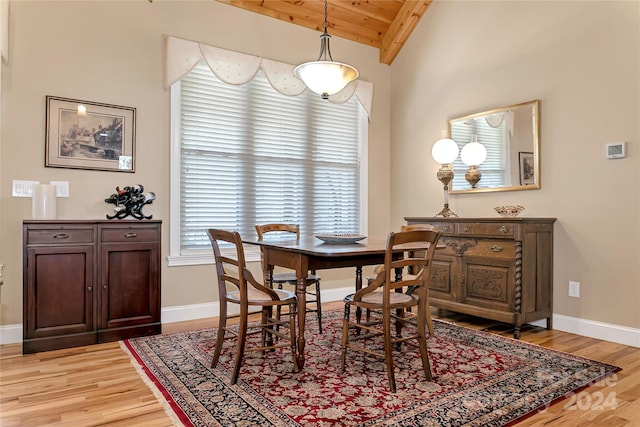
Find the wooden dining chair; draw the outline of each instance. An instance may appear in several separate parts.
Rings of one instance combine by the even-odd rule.
[[[237,338],[231,384],[236,383],[245,352],[254,351],[264,351],[280,348],[289,347],[295,371],[299,370],[296,355],[296,342],[295,315],[291,315],[287,322],[273,316],[273,307],[287,306],[290,312],[295,313],[297,301],[295,294],[284,290],[272,289],[260,284],[246,267],[244,251],[240,234],[236,232],[232,232],[218,229],[208,229],[207,233],[212,245],[217,275],[220,306],[220,312],[217,339],[214,353],[211,364],[212,369],[217,366],[225,338]],[[226,326],[228,315],[228,303],[237,304],[240,308],[239,325],[237,331]],[[249,306],[261,306],[261,319],[259,324],[248,324]],[[246,347],[247,335],[262,333],[261,345]],[[223,255],[220,248],[220,243],[227,243],[232,245],[235,252],[235,257]],[[288,326],[289,334],[280,333],[279,326]]]
[[[322,333],[322,314],[320,284],[320,278],[315,271],[310,271],[307,276],[306,281],[307,289],[313,286],[315,287],[314,292],[307,291],[307,295],[312,296],[307,301],[306,312],[313,312],[317,313],[319,333]],[[255,226],[259,240],[263,240],[267,234],[295,237],[298,241],[300,237],[299,225],[295,225],[279,223],[269,223]],[[272,284],[277,286],[278,289],[283,289],[283,285],[293,286],[294,292],[297,285],[297,278],[295,272],[282,272],[274,273],[270,270]],[[262,257],[263,268],[266,272],[267,267]],[[280,315],[280,309],[277,314]]]
[[[344,298],[345,308],[341,346],[342,350],[341,367],[343,373],[345,369],[347,350],[354,350],[380,357],[385,359],[390,391],[396,392],[393,356],[394,347],[402,343],[418,345],[424,373],[427,380],[432,381],[426,342],[426,312],[429,306],[427,289],[431,263],[438,242],[442,233],[436,230],[412,230],[389,234],[387,241],[384,266],[370,285]],[[417,307],[415,332],[410,332],[397,327],[392,332],[392,320],[396,321],[398,325],[403,326],[407,319],[405,310],[410,307]],[[371,310],[373,317],[364,323],[351,320],[351,306],[358,308]],[[384,353],[365,346],[363,340],[382,335],[384,344]],[[395,279],[395,270],[409,268],[419,271],[417,275],[404,275],[400,281]],[[410,244],[411,250],[405,252],[404,258],[398,259],[393,254],[403,248]],[[411,294],[397,291],[409,288],[415,289]],[[404,347],[398,347],[402,353]],[[378,315],[380,319],[372,319]],[[349,333],[353,329],[355,334]],[[408,353],[403,352],[402,357]]]
[[[437,229],[433,225],[416,223],[416,224],[403,225],[400,231],[423,230],[433,230]],[[427,305],[426,316],[426,321],[430,337],[434,335],[434,328],[430,309]],[[408,268],[403,271],[403,280],[408,280],[416,277],[417,273],[418,272],[413,269]],[[367,276],[367,283],[370,284],[374,282],[376,275],[385,267],[382,265],[378,265],[373,268],[374,275],[370,276]],[[414,288],[410,288],[404,291],[410,294],[414,292]],[[427,287],[426,292],[429,293],[429,283],[430,277],[427,277]],[[370,317],[370,312],[367,310],[367,321]]]

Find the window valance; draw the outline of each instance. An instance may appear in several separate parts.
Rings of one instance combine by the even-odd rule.
[[[212,72],[221,80],[229,84],[240,85],[249,82],[261,68],[271,85],[275,90],[285,95],[292,96],[301,94],[306,88],[305,84],[294,74],[294,65],[207,45],[200,43],[171,36],[165,36],[165,90],[188,74],[199,61],[204,58]],[[345,102],[355,95],[369,116],[371,112],[373,83],[359,79],[350,83],[340,92],[329,97],[329,102],[340,103]]]

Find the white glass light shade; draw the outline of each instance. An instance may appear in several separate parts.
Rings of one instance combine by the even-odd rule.
[[[463,147],[460,154],[462,160],[466,165],[471,166],[477,166],[481,164],[486,160],[487,154],[486,148],[483,144],[476,142],[470,142]]]
[[[432,156],[435,161],[440,164],[448,164],[452,163],[457,158],[459,151],[458,145],[453,139],[443,138],[435,142],[432,148]]]
[[[341,91],[350,82],[358,78],[359,74],[357,69],[347,64],[330,61],[321,60],[304,63],[295,68],[294,72],[306,85],[309,89],[325,98]]]

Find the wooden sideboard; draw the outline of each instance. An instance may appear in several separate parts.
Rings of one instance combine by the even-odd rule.
[[[430,292],[430,304],[438,308],[514,324],[514,337],[519,339],[521,327],[524,323],[545,319],[548,330],[552,328],[553,264],[553,226],[556,218],[524,218],[518,217],[476,218],[405,217],[407,224],[431,224],[444,233],[440,241],[447,247],[436,251],[431,277]]]
[[[117,340],[161,333],[160,300],[161,221],[105,221],[64,220],[46,221],[27,220],[23,222],[23,353],[29,353]]]

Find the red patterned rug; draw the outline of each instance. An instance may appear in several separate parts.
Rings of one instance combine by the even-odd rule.
[[[411,346],[402,346],[404,354],[395,356],[398,393],[389,393],[384,361],[360,353],[348,352],[346,372],[342,374],[339,367],[342,311],[325,312],[322,335],[317,334],[317,322],[309,318],[307,325],[306,365],[301,372],[293,373],[289,354],[248,352],[236,385],[229,386],[234,340],[227,340],[217,369],[209,369],[217,330],[209,329],[126,340],[121,342],[157,396],[166,402],[167,411],[175,421],[187,426],[422,426],[504,426],[544,408],[550,403],[616,371],[617,367],[484,332],[434,320],[435,336],[427,339],[434,382],[424,381],[418,352]]]

